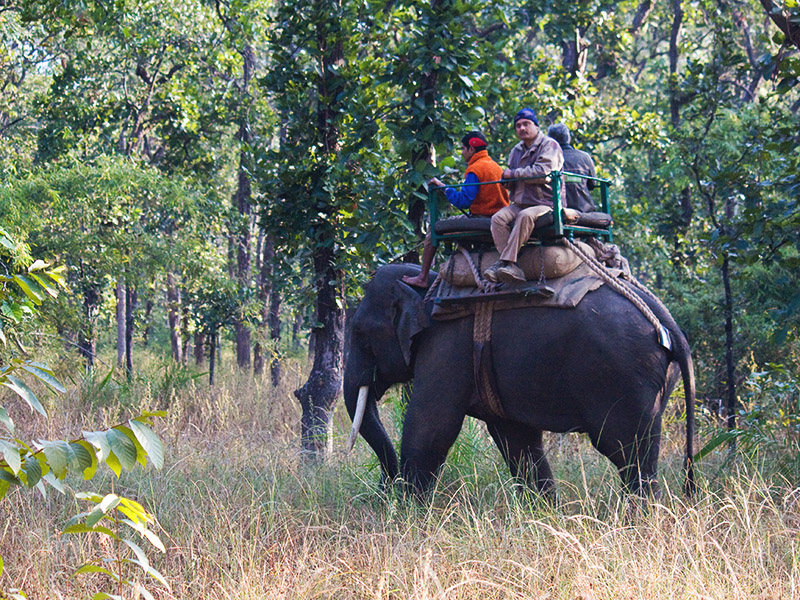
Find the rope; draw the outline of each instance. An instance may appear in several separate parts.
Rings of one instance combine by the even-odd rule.
[[[615,278],[608,274],[607,268],[594,257],[591,257],[569,239],[565,237],[562,242],[577,254],[584,262],[588,267],[598,275],[616,291],[633,303],[653,326],[661,338],[666,330],[659,320],[649,307],[636,295],[619,283]],[[643,287],[641,283],[635,287]],[[648,295],[653,296],[648,290]]]
[[[423,303],[427,303],[434,294],[440,283],[443,278],[443,273],[440,271],[434,281],[429,287],[427,292],[423,299]]]
[[[464,255],[471,270],[478,289],[483,293],[494,291],[496,284],[493,284],[483,278],[477,266],[474,262],[471,255],[463,246],[459,246],[460,252]]]
[[[474,361],[475,381],[480,397],[493,415],[502,418],[506,416],[499,396],[493,384],[492,376],[483,369],[482,356],[474,355]],[[491,329],[494,307],[494,301],[478,302],[475,310],[474,317],[473,338],[474,342],[484,348],[489,348],[491,344]],[[491,364],[486,367],[491,370]]]
[[[598,261],[606,264],[612,267],[621,268],[625,274],[625,278],[634,286],[646,294],[667,314],[670,312],[657,295],[656,295],[635,277],[633,276],[627,259],[622,256],[618,246],[613,244],[606,244],[597,238],[593,237],[588,240],[589,245],[594,249]]]

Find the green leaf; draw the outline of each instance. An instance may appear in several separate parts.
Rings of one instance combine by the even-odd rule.
[[[108,373],[98,387],[98,391],[101,391],[109,382],[110,381],[114,371],[114,369],[113,364],[112,366]]]
[[[20,448],[16,445],[0,439],[0,450],[2,450],[2,456],[15,475],[18,474],[22,466],[22,459],[20,453]]]
[[[25,477],[25,483],[27,487],[32,488],[39,482],[42,476],[42,470],[41,466],[37,460],[26,460],[23,470]]]
[[[112,451],[119,460],[121,465],[126,471],[130,470],[136,465],[137,453],[136,445],[122,432],[118,428],[114,428],[107,431],[107,438],[110,443]]]
[[[119,425],[114,428],[126,435],[131,442],[136,446],[136,461],[144,467],[147,463],[147,453],[139,442],[132,430],[130,428],[123,425]]]
[[[149,542],[163,553],[166,552],[165,547],[158,536],[154,532],[150,530],[142,523],[135,523],[128,519],[123,519],[122,522],[128,525],[135,530],[141,535],[146,538]]]
[[[154,596],[148,591],[145,587],[138,583],[135,583],[132,591],[139,594],[146,600],[155,600]]]
[[[27,269],[28,273],[30,273],[33,271],[40,270],[47,267],[49,265],[40,259],[37,259]]]
[[[111,447],[107,438],[105,431],[97,431],[91,432],[83,431],[82,434],[85,440],[95,448],[97,452],[97,460],[100,462],[105,462],[111,453]]]
[[[58,298],[58,290],[51,285],[43,278],[36,274],[30,274],[30,276],[40,287],[43,290],[52,298]]]
[[[98,592],[92,596],[92,600],[109,600],[107,599],[116,600],[123,600],[122,596],[111,594],[104,592]]]
[[[719,446],[723,444],[739,437],[745,432],[741,430],[722,431],[710,439],[701,450],[697,452],[693,458],[694,462],[698,462]]]
[[[147,573],[156,579],[161,582],[169,591],[170,587],[163,575],[151,566],[148,566]]]
[[[6,381],[0,381],[0,384],[14,391],[27,402],[30,407],[38,412],[46,418],[47,415],[45,410],[31,390],[20,380],[13,376],[5,374]]]
[[[131,540],[123,538],[122,541],[124,543],[132,550],[138,559],[138,563],[141,567],[145,573],[150,566],[149,560],[143,550],[136,543]]]
[[[85,476],[85,471],[94,466],[96,469],[96,458],[94,448],[87,442],[81,440],[69,443],[71,451],[69,469],[75,471],[83,471]]]
[[[47,482],[51,487],[57,490],[60,494],[65,494],[66,490],[65,489],[64,484],[61,480],[57,478],[53,472],[49,472],[42,477],[42,480]]]
[[[36,305],[41,305],[43,297],[34,290],[40,287],[34,280],[26,276],[16,274],[11,277],[14,281],[28,298]]]
[[[146,511],[142,505],[128,498],[122,497],[118,509],[136,523],[142,523],[146,524],[154,521],[153,517]]]
[[[105,463],[119,479],[122,471],[122,466],[119,460],[114,453],[108,455],[105,461]]]
[[[66,475],[71,454],[71,450],[69,444],[63,440],[49,441],[41,441],[37,442],[40,444],[50,467],[58,479],[63,479]]]
[[[15,429],[13,421],[9,416],[5,408],[0,405],[0,422],[13,436]]]
[[[30,373],[46,384],[60,393],[65,393],[66,389],[61,384],[54,376],[52,372],[43,365],[36,363],[24,363],[20,368]]]
[[[62,535],[67,534],[94,533],[101,533],[108,536],[113,539],[118,540],[118,536],[113,531],[106,527],[97,525],[90,527],[83,523],[76,523],[69,526],[62,531]]]
[[[82,566],[75,571],[72,576],[84,573],[102,573],[110,576],[116,581],[118,581],[118,576],[107,569],[103,567],[89,563]]]
[[[129,424],[136,438],[149,457],[156,469],[160,470],[164,464],[164,448],[163,444],[156,434],[145,424],[137,420],[130,420]]]

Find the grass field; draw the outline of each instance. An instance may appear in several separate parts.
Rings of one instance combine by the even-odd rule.
[[[156,598],[207,599],[539,599],[800,599],[800,489],[780,480],[769,481],[769,470],[741,464],[721,470],[711,462],[701,468],[701,492],[690,502],[680,496],[683,423],[667,422],[661,460],[662,497],[642,507],[619,494],[617,475],[580,435],[549,436],[549,455],[560,484],[558,506],[549,506],[515,487],[480,422],[468,420],[429,503],[404,502],[378,489],[378,464],[362,439],[350,456],[342,453],[349,421],[341,405],[336,413],[333,452],[322,464],[306,461],[298,454],[299,409],[290,392],[303,381],[300,367],[290,367],[280,388],[223,369],[217,388],[209,389],[205,380],[154,362],[145,370],[153,376],[122,385],[75,381],[66,396],[51,400],[49,422],[31,417],[17,405],[6,403],[27,438],[76,437],[81,430],[111,425],[143,409],[166,408],[169,416],[155,428],[169,448],[163,471],[138,468],[117,480],[108,471],[88,484],[69,478],[70,486],[124,494],[138,500],[156,515],[168,553],[148,552],[155,567],[169,580],[170,592],[152,579],[147,585]],[[81,563],[115,550],[97,539],[58,535],[69,518],[81,509],[71,496],[16,491],[0,503],[0,553],[6,562],[0,588],[22,587],[30,598],[91,598],[96,591],[115,591],[102,574],[70,576]],[[396,397],[381,409],[395,439],[399,410]]]

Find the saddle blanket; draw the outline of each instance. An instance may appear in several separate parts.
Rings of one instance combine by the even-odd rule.
[[[504,310],[524,307],[543,306],[563,308],[575,308],[586,294],[601,287],[605,282],[583,263],[566,276],[547,280],[541,285],[535,281],[513,284],[503,283],[497,284],[492,291],[483,291],[473,286],[455,286],[442,279],[430,296],[434,304],[432,313],[432,317],[437,320],[449,320],[461,318],[474,313],[477,305],[484,302],[494,301],[494,310]],[[607,269],[608,274],[620,278],[624,272],[620,269]]]

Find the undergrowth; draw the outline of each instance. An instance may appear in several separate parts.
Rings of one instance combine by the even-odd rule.
[[[761,600],[800,597],[800,488],[756,462],[731,461],[714,452],[704,459],[700,491],[692,500],[680,496],[683,424],[673,419],[666,426],[660,465],[662,496],[646,504],[621,495],[616,471],[579,435],[548,435],[546,448],[560,488],[555,506],[540,500],[511,480],[482,423],[469,418],[428,501],[408,501],[379,486],[379,465],[362,439],[349,456],[342,451],[350,423],[341,404],[335,415],[334,451],[323,463],[305,460],[298,451],[299,408],[291,393],[304,379],[299,361],[287,366],[284,384],[275,389],[265,380],[223,369],[214,389],[191,368],[181,372],[153,358],[146,366],[149,375],[127,381],[116,374],[99,391],[100,377],[75,382],[46,428],[67,437],[81,429],[87,406],[102,420],[112,421],[134,404],[136,411],[166,406],[169,415],[158,431],[169,448],[162,472],[136,470],[116,479],[109,473],[90,483],[98,489],[115,490],[139,501],[157,516],[168,553],[153,564],[168,580],[172,590],[154,589],[157,598],[249,599],[366,598],[402,600],[447,599],[755,598]],[[25,588],[31,598],[91,598],[92,575],[72,579],[72,568],[94,552],[94,539],[69,539],[58,535],[77,508],[63,497],[12,494],[0,504],[0,553],[6,560],[2,584]],[[398,440],[402,409],[401,390],[393,390],[380,411],[392,438]]]

